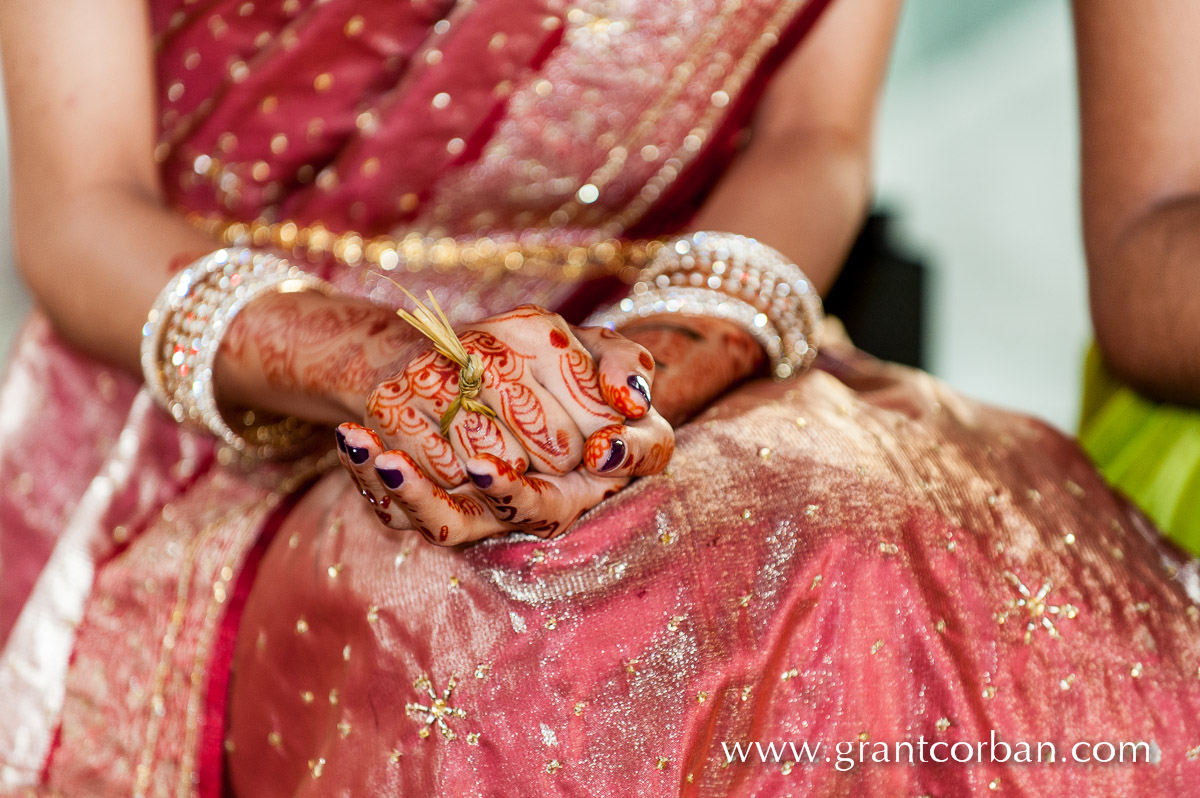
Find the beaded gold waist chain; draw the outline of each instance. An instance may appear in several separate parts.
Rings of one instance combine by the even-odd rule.
[[[228,246],[250,246],[277,249],[297,261],[305,259],[313,263],[329,258],[348,267],[414,273],[426,271],[446,272],[462,270],[490,277],[509,272],[537,278],[569,282],[604,276],[615,276],[627,283],[636,283],[639,273],[665,245],[661,240],[628,241],[612,238],[593,241],[580,240],[576,243],[553,241],[549,232],[529,231],[518,236],[465,238],[432,237],[412,232],[398,239],[390,236],[365,237],[353,232],[336,233],[319,224],[301,226],[291,222],[233,222],[194,214],[188,218],[196,227]]]

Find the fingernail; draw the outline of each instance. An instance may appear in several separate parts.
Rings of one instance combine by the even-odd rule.
[[[468,471],[468,476],[475,485],[481,488],[485,489],[491,486],[493,482],[493,477],[486,474],[480,474]]]
[[[335,430],[335,432],[337,447],[341,452],[345,453],[347,450],[347,446],[344,434],[339,430]]]
[[[356,447],[346,444],[346,452],[351,462],[357,465],[363,465],[369,458],[369,449]]]
[[[648,407],[651,403],[650,389],[646,380],[640,375],[634,375],[630,376],[627,380],[627,384],[642,395]]]
[[[404,477],[402,472],[398,470],[377,468],[376,471],[387,488],[394,490],[400,487],[404,481]]]
[[[599,470],[602,472],[607,472],[615,469],[621,465],[624,461],[627,453],[627,448],[625,442],[619,438],[613,438],[610,442],[610,454],[603,466]]]

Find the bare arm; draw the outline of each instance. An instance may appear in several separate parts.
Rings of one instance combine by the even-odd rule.
[[[758,113],[750,146],[739,158],[696,219],[695,228],[725,230],[757,238],[793,258],[823,294],[831,286],[866,215],[871,199],[871,150],[874,118],[900,5],[899,0],[836,0],[814,29],[776,75]]]
[[[1125,0],[1074,0],[1082,118],[1084,228],[1089,270],[1091,309],[1099,345],[1114,372],[1144,392],[1158,398],[1200,405],[1200,106],[1195,89],[1200,83],[1200,7],[1190,0],[1145,0],[1134,11]]]
[[[875,112],[900,6],[899,0],[837,0],[805,41],[779,70],[760,107],[750,146],[743,152],[696,217],[693,228],[728,231],[757,238],[793,258],[823,294],[832,285],[868,210],[871,198],[871,147]],[[670,318],[625,328],[623,332],[659,357],[655,405],[673,422],[686,418],[729,387],[761,368],[764,357],[758,345],[741,329],[721,320]]]
[[[151,305],[175,268],[217,247],[164,204],[153,157],[154,113],[152,62],[146,5],[142,0],[8,0],[0,5],[0,51],[4,59],[12,142],[16,249],[19,266],[38,303],[61,334],[81,350],[137,374],[141,328]],[[383,309],[311,294],[266,299],[247,310],[234,325],[235,340],[277,342],[273,347],[241,346],[235,356],[222,355],[218,367],[220,393],[239,404],[285,412],[334,423],[361,415],[361,399],[409,353],[399,343],[413,341],[405,326]],[[300,326],[319,316],[326,323],[333,318],[341,332],[303,347],[293,336],[277,336],[281,318]],[[334,350],[346,358],[348,348],[358,362],[355,384],[328,385],[315,366]],[[288,358],[265,360],[283,347]]]

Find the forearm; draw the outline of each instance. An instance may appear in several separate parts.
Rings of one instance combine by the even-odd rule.
[[[64,338],[81,351],[140,376],[139,351],[142,329],[147,313],[174,271],[218,246],[182,218],[128,187],[79,192],[63,203],[42,209],[18,192],[16,206],[16,245],[18,265],[38,304]]]
[[[62,336],[80,350],[140,377],[141,331],[154,301],[173,274],[219,246],[174,212],[128,188],[82,193],[55,214],[26,206],[18,208],[18,257],[25,277],[38,302]],[[365,396],[382,377],[411,354],[416,342],[407,326],[386,309],[342,298],[330,298],[314,293],[270,295],[252,303],[234,319],[216,360],[216,391],[223,404],[276,412],[330,424],[361,419]]]
[[[254,303],[235,319],[224,341],[216,369],[218,394],[228,405],[266,409],[331,425],[362,419],[368,394],[382,381],[398,372],[418,353],[428,348],[413,329],[388,309],[365,302],[306,292],[297,294],[273,294]]]
[[[1148,395],[1165,400],[1200,405],[1200,196],[1191,196],[1159,206],[1130,225],[1109,247],[1092,246],[1089,253],[1091,307],[1098,343],[1110,367],[1122,378]]]
[[[755,238],[781,251],[802,269],[822,294],[829,289],[846,257],[869,208],[871,194],[869,153],[866,141],[831,129],[777,134],[753,145],[735,164],[693,222],[692,228],[722,230]]]

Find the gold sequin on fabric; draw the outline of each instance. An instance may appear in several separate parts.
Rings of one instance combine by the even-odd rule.
[[[449,786],[465,795],[529,784],[541,794],[604,794],[615,784],[643,784],[648,794],[677,794],[683,784],[699,795],[879,792],[919,795],[930,777],[1033,794],[1071,766],[886,766],[868,762],[846,772],[785,757],[764,766],[725,761],[720,742],[784,740],[862,745],[986,739],[988,731],[1070,740],[1115,736],[1157,740],[1171,764],[1134,771],[1102,770],[1108,786],[1132,786],[1131,774],[1161,786],[1195,743],[1173,744],[1200,726],[1169,708],[1170,719],[1113,710],[1114,690],[1128,711],[1147,690],[1200,695],[1200,645],[1180,583],[1131,578],[1121,562],[1198,573],[1176,557],[1160,561],[1117,531],[1134,521],[1069,445],[1047,428],[964,401],[920,374],[873,363],[833,342],[840,380],[819,369],[788,385],[757,383],[728,395],[703,422],[680,427],[671,474],[639,480],[558,540],[499,538],[459,551],[420,546],[418,537],[355,538],[355,553],[311,530],[292,571],[270,572],[291,550],[265,562],[269,597],[246,611],[286,631],[279,607],[324,606],[329,624],[311,629],[313,654],[336,660],[346,629],[359,628],[353,660],[370,662],[369,672],[336,679],[352,742],[366,729],[353,715],[378,717],[380,748],[360,757],[352,749],[312,747],[296,756],[328,758],[324,777],[358,791],[389,783],[410,792]],[[404,712],[371,714],[380,667],[388,671]],[[333,510],[350,530],[371,517],[349,485]],[[237,748],[249,757],[269,728],[269,708]],[[348,564],[336,584],[322,577],[333,561]],[[1122,560],[1103,559],[1119,539],[1128,547]],[[288,592],[302,573],[315,592]],[[321,729],[341,740],[334,716]],[[1087,493],[1081,504],[1064,475]],[[369,606],[378,608],[374,625],[362,619]],[[343,775],[351,761],[364,772]]]

